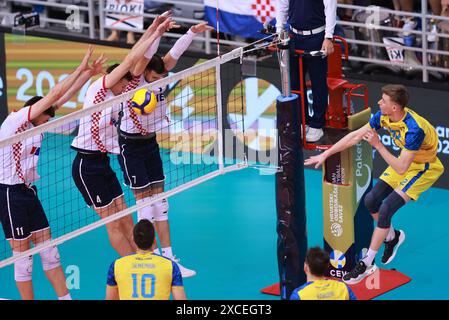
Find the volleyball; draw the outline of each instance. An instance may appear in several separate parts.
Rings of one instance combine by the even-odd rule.
[[[154,92],[150,91],[146,89],[141,89],[137,91],[136,91],[131,100],[131,106],[135,112],[139,115],[146,115],[152,112],[153,112],[156,107],[157,103],[157,100],[155,95]]]

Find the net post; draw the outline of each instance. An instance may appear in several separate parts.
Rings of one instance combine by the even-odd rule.
[[[289,69],[290,47],[288,33],[284,31],[281,35],[281,45],[278,45],[282,87],[282,95],[277,98],[277,125],[279,149],[278,162],[281,169],[276,174],[276,188],[277,230],[278,235],[277,246],[278,267],[280,282],[280,296],[282,300],[288,300],[293,290],[306,282],[306,276],[303,269],[307,247],[305,196],[303,155],[300,125],[301,117],[298,95],[291,94]]]

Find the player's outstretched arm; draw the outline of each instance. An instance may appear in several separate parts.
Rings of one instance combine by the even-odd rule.
[[[309,166],[313,165],[317,169],[324,163],[326,159],[332,155],[340,152],[346,149],[351,147],[360,142],[368,131],[372,130],[369,124],[366,125],[359,129],[348,134],[329,149],[322,153],[316,156],[312,156],[304,161],[304,165]]]
[[[184,52],[188,49],[194,38],[198,34],[203,32],[208,31],[214,30],[214,28],[208,25],[206,21],[202,23],[198,24],[191,27],[186,34],[176,41],[175,45],[172,48],[163,58],[166,70],[169,71],[173,69],[176,65],[179,59]]]
[[[75,82],[69,89],[54,105],[58,109],[64,105],[68,101],[76,94],[78,93],[88,80],[97,75],[101,73],[103,68],[104,63],[108,60],[104,57],[103,53],[99,58],[94,61],[86,70],[81,73],[81,75],[77,78]]]
[[[148,63],[156,52],[157,52],[161,38],[162,37],[158,37],[151,45],[147,50],[144,55],[135,66],[131,72],[133,76],[140,76],[144,71]],[[136,44],[137,45],[142,42],[149,38],[157,29],[159,25],[163,23],[164,21],[172,16],[172,11],[167,11],[162,14],[156,17],[151,25]],[[173,27],[180,27],[178,26],[173,23]]]
[[[119,66],[114,69],[111,73],[106,75],[105,82],[106,88],[110,88],[122,79],[125,74],[134,68],[134,67],[143,56],[152,43],[164,33],[168,26],[174,22],[171,18],[167,18],[156,30],[150,37],[142,42],[138,45],[133,47]]]
[[[32,106],[30,113],[30,120],[33,120],[49,108],[63,96],[75,82],[81,74],[89,68],[89,60],[93,52],[92,46],[89,46],[87,51],[82,61],[75,71],[53,87],[47,95]]]
[[[179,286],[173,286],[171,291],[172,293],[173,300],[187,300],[186,294],[184,288],[185,287]]]
[[[390,166],[400,175],[405,174],[413,161],[415,157],[415,153],[402,149],[401,153],[399,158],[390,153],[387,148],[383,145],[378,136],[377,132],[371,129],[363,135],[363,139],[372,145],[379,152],[382,157],[388,164]]]

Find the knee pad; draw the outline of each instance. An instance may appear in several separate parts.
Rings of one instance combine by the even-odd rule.
[[[18,260],[14,263],[14,275],[15,281],[22,282],[26,281],[30,281],[32,280],[33,260],[33,256],[29,256]],[[12,254],[16,255],[20,254],[19,252],[15,252]]]
[[[46,271],[54,269],[60,266],[61,266],[59,252],[57,246],[52,246],[52,247],[45,249],[39,253],[42,261],[43,270]]]
[[[370,213],[378,213],[382,204],[383,200],[395,190],[389,185],[380,179],[379,181],[370,192],[366,195],[364,200],[366,208],[368,209]]]
[[[386,199],[382,204],[379,210],[379,217],[377,227],[385,229],[390,228],[391,224],[391,220],[393,216],[397,211],[400,208],[405,205],[405,201],[397,192],[392,192]]]
[[[153,209],[153,214],[155,218],[155,221],[161,222],[162,221],[167,221],[168,219],[168,211],[169,207],[167,199],[162,199],[162,200],[155,203]]]
[[[154,210],[154,204],[147,206],[137,211],[138,222],[139,221],[143,219],[146,219],[153,223],[154,223],[155,219],[153,212]],[[136,204],[138,204],[151,200],[151,197],[143,199],[137,200],[136,199]]]

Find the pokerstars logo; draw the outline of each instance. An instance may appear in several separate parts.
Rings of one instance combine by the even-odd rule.
[[[343,233],[343,226],[342,228],[341,224],[334,222],[336,223],[332,223],[331,228],[331,233],[336,237],[340,237]]]
[[[342,252],[338,250],[335,250],[330,253],[330,262],[332,266],[336,269],[343,269],[346,264],[346,258],[343,252]]]

